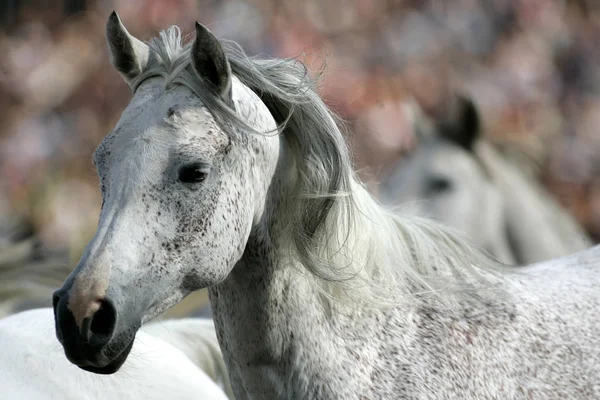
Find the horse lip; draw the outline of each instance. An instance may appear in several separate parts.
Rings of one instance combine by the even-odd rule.
[[[125,362],[133,346],[134,338],[132,338],[130,342],[114,357],[109,361],[104,357],[100,360],[91,361],[91,360],[72,359],[67,356],[71,362],[83,370],[94,373],[108,375],[117,372]]]

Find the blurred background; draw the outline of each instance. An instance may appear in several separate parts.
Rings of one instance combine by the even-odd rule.
[[[328,104],[349,124],[353,153],[362,177],[374,185],[414,142],[413,125],[404,105],[413,98],[432,117],[439,115],[456,89],[469,94],[480,108],[486,137],[534,165],[537,177],[580,221],[596,242],[600,240],[600,3],[593,0],[301,0],[133,0],[113,1],[71,0],[2,0],[0,8],[0,214],[29,216],[48,247],[69,248],[73,263],[95,230],[101,200],[91,154],[106,133],[113,127],[131,97],[131,91],[110,66],[104,38],[104,25],[111,10],[116,9],[130,33],[145,41],[175,23],[189,36],[197,19],[220,37],[235,40],[250,54],[302,58],[313,72],[327,65],[321,91]]]

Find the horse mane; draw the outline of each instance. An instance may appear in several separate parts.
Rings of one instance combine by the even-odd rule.
[[[382,207],[367,191],[355,174],[347,145],[339,122],[317,93],[317,79],[310,77],[304,64],[294,59],[261,59],[248,57],[235,42],[220,41],[236,78],[258,96],[273,116],[290,150],[297,177],[284,210],[279,210],[277,226],[284,231],[277,234],[286,251],[284,255],[286,262],[302,271],[308,271],[317,286],[326,297],[340,302],[351,301],[378,306],[394,306],[406,301],[408,293],[411,297],[429,296],[443,300],[449,297],[441,294],[451,292],[460,296],[480,290],[482,282],[491,283],[497,263],[461,236],[433,221],[414,217],[402,217]],[[254,130],[238,114],[205,88],[192,69],[189,55],[191,44],[183,45],[179,28],[174,25],[149,42],[155,61],[133,81],[134,91],[148,77],[163,76],[168,84],[183,84],[195,93],[224,129],[229,129],[233,135]]]

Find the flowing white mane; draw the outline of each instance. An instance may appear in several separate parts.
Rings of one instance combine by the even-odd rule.
[[[241,83],[256,93],[280,126],[280,134],[284,135],[293,156],[297,180],[284,210],[279,210],[276,225],[285,232],[278,235],[284,242],[290,264],[310,272],[323,293],[338,300],[355,300],[366,304],[393,305],[406,300],[407,293],[416,296],[430,295],[443,300],[441,293],[469,293],[475,282],[490,282],[491,271],[497,271],[498,264],[461,237],[432,221],[410,217],[401,217],[384,208],[376,202],[359,181],[354,172],[344,136],[334,116],[317,94],[315,80],[309,76],[304,65],[296,60],[271,59],[267,60],[250,58],[234,43],[222,42],[233,73]],[[253,130],[235,112],[207,90],[190,65],[190,45],[183,45],[179,28],[171,27],[149,43],[151,51],[149,67],[138,76],[132,84],[134,91],[145,79],[156,76],[164,77],[167,85],[178,84],[185,85],[197,94],[223,128],[236,135]]]

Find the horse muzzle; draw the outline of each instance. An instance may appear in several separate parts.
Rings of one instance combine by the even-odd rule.
[[[85,313],[77,315],[71,310],[69,302],[69,290],[63,287],[53,294],[53,307],[54,311],[56,336],[63,347],[66,356],[70,362],[87,371],[102,374],[111,374],[119,370],[126,359],[132,347],[139,325],[119,332],[117,328],[119,320],[117,310],[113,302],[107,297],[94,299],[87,304]]]

